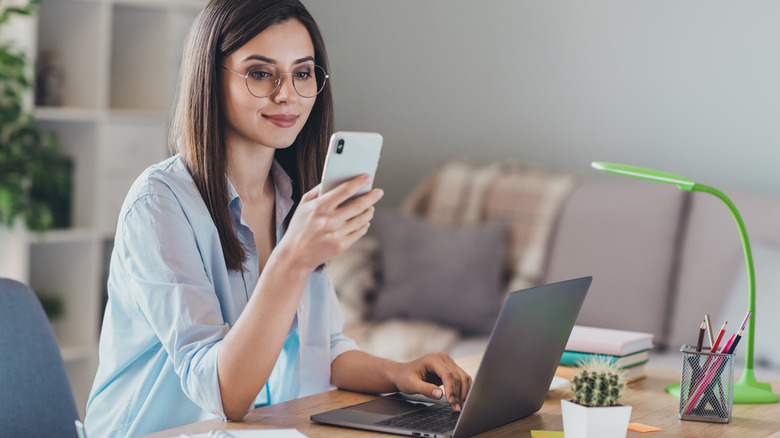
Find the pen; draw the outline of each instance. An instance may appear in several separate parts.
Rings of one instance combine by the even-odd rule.
[[[714,354],[717,350],[717,348],[721,341],[726,329],[727,321],[723,323],[723,325],[718,334],[716,339],[712,346],[710,352]]]
[[[712,330],[711,325],[711,323],[709,314],[705,314],[705,321],[708,335],[710,343],[710,346],[714,345],[714,339]]]
[[[733,354],[733,353],[735,350],[738,343],[742,336],[742,330],[740,330],[736,335],[732,344],[728,352],[728,354]]]
[[[702,321],[702,323],[700,327],[696,349],[697,352],[701,352],[702,348],[702,345],[705,331],[706,325],[704,321]]]

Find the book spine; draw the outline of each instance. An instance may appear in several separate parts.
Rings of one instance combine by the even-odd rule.
[[[577,340],[575,343],[571,338],[565,349],[569,351],[587,352],[605,355],[613,355],[617,356],[621,355],[621,351],[622,345],[608,344],[595,341],[585,340]]]
[[[588,353],[572,351],[565,350],[562,355],[559,364],[567,366],[572,366],[577,367],[580,363],[595,357],[599,357],[603,358],[611,363],[616,363],[617,357],[612,355],[608,355],[593,353]]]
[[[576,367],[582,362],[589,360],[596,357],[599,357],[612,363],[619,363],[621,369],[628,368],[646,363],[648,359],[644,353],[647,350],[645,350],[625,356],[619,356],[594,353],[587,353],[567,350],[563,352],[559,365],[570,366]],[[636,361],[631,357],[635,355]]]

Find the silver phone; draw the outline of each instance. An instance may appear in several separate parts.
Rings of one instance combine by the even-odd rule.
[[[331,136],[320,189],[320,195],[326,193],[344,182],[363,174],[370,174],[373,181],[379,161],[383,139],[381,135],[377,133],[340,131],[335,133]],[[373,184],[370,184],[354,195],[351,199],[362,195],[370,191]]]

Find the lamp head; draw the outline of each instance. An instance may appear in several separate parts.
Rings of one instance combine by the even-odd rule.
[[[626,176],[653,181],[673,184],[677,185],[679,189],[689,191],[693,189],[695,183],[689,179],[676,175],[664,172],[633,166],[613,163],[601,162],[592,162],[592,167],[598,170]]]

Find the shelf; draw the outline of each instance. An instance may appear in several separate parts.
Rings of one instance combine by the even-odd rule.
[[[66,107],[36,107],[34,110],[34,118],[39,121],[51,121],[74,122],[96,122],[99,116],[99,110],[92,108]]]
[[[64,106],[78,108],[99,108],[101,104],[100,93],[96,92],[96,85],[100,84],[104,69],[96,60],[101,38],[101,3],[79,0],[48,0],[39,8],[38,27],[38,49],[35,57],[50,51],[56,52],[64,78],[61,88],[62,101]]]
[[[96,122],[104,118],[111,120],[167,120],[168,113],[162,110],[142,109],[121,109],[101,110],[92,108],[70,107],[39,107],[34,108],[34,119],[38,121],[47,122]]]
[[[42,0],[36,20],[32,20],[25,45],[29,59],[42,60],[53,51],[59,66],[54,82],[61,98],[61,105],[33,107],[34,123],[44,131],[54,133],[62,150],[73,161],[73,175],[70,228],[50,230],[42,234],[22,233],[19,247],[10,254],[10,261],[23,260],[24,279],[35,291],[63,296],[66,312],[51,325],[59,342],[82,418],[97,365],[98,338],[104,310],[110,256],[118,216],[129,187],[144,169],[168,157],[168,125],[185,37],[194,19],[205,4],[205,0]]]
[[[95,230],[90,228],[72,228],[68,229],[52,229],[42,234],[28,233],[30,241],[33,245],[59,244],[64,243],[77,243],[94,241],[98,239],[102,234]]]
[[[124,120],[128,121],[139,120],[166,120],[167,122],[168,113],[162,110],[144,109],[112,109],[108,111],[108,118],[113,121],[120,121]]]
[[[199,9],[203,7],[205,3],[205,0],[162,0],[164,1],[156,0],[113,0],[115,5],[134,6],[162,8],[195,8]]]
[[[165,61],[168,55],[168,34],[166,26],[167,16],[157,8],[148,5],[140,6],[115,5],[113,9],[111,49],[109,103],[110,109],[120,109],[165,111],[169,109],[169,102],[167,102],[167,83],[164,73],[166,69]]]
[[[36,120],[36,124],[45,131],[54,132],[64,153],[74,161],[73,190],[71,210],[71,222],[74,228],[88,228],[94,226],[94,210],[95,206],[94,195],[96,183],[95,179],[96,175],[95,167],[96,159],[98,123],[93,120],[86,121],[82,120],[58,119],[54,120]]]

